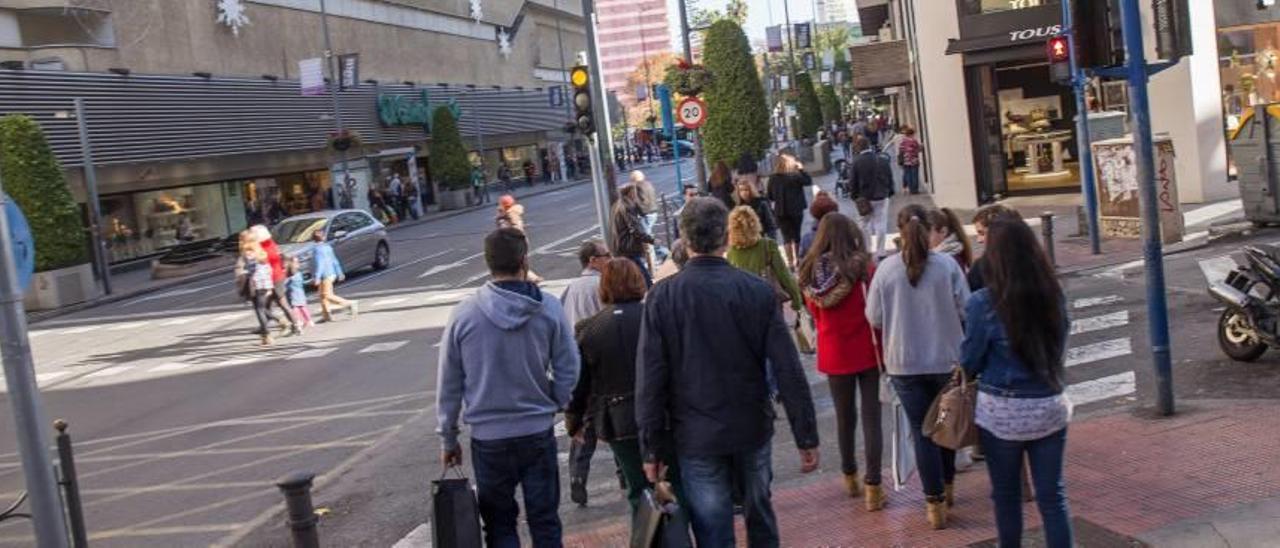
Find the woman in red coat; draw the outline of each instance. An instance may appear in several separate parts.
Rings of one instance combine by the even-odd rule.
[[[862,495],[868,511],[878,511],[884,506],[885,495],[881,485],[882,439],[879,392],[880,359],[876,336],[865,316],[866,290],[874,273],[871,257],[865,250],[863,235],[853,220],[839,213],[830,213],[821,220],[815,240],[800,265],[799,278],[807,305],[817,327],[818,370],[827,375],[836,413],[839,446],[845,488],[851,498]],[[865,453],[865,490],[858,476],[858,466],[854,451],[854,435],[861,408]]]

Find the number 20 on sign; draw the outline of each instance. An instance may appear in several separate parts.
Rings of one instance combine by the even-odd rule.
[[[694,97],[689,97],[681,101],[677,109],[679,122],[684,127],[688,129],[698,129],[706,122],[707,110],[705,103],[699,99]]]

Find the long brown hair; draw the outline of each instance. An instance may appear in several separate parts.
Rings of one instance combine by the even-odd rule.
[[[1023,221],[1000,217],[990,224],[986,250],[988,286],[996,312],[1005,327],[1013,352],[1029,369],[1056,390],[1063,389],[1065,373],[1064,358],[1066,338],[1066,323],[1063,292],[1055,271],[1034,232]]]
[[[930,249],[929,242],[929,234],[930,227],[926,208],[916,204],[911,204],[899,211],[897,222],[901,244],[901,257],[906,269],[910,283],[914,288],[923,275],[929,258]]]
[[[716,189],[732,184],[732,173],[730,167],[723,160],[717,162],[708,181],[709,188]]]
[[[928,211],[930,226],[935,230],[942,228],[956,237],[957,241],[962,245],[961,259],[964,266],[972,265],[973,257],[973,248],[959,216],[952,210],[946,207]]]
[[[870,256],[864,248],[864,236],[854,221],[845,215],[833,212],[825,215],[820,222],[814,241],[799,266],[799,280],[801,286],[812,286],[815,280],[815,269],[820,258],[824,255],[829,255],[831,261],[840,274],[854,284],[866,280]]]

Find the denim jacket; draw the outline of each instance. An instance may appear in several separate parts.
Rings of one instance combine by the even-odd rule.
[[[961,350],[961,365],[970,376],[977,376],[980,391],[999,396],[1017,398],[1036,398],[1053,396],[1061,393],[1062,389],[1055,389],[1047,382],[1026,367],[1014,352],[1004,326],[995,309],[989,289],[982,289],[971,296],[966,305],[966,328]],[[1069,325],[1064,308],[1062,330],[1065,338]]]

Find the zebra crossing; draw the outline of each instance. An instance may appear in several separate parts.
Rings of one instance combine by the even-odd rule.
[[[1124,299],[1118,295],[1098,295],[1078,298],[1072,301],[1071,320],[1065,364],[1068,369],[1068,378],[1085,377],[1069,384],[1066,389],[1066,395],[1074,405],[1079,406],[1136,395],[1136,375],[1130,366],[1128,371],[1106,374],[1118,360],[1133,354],[1132,338],[1128,335],[1116,337],[1130,322],[1130,311],[1124,307]]]

